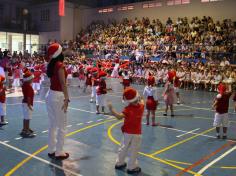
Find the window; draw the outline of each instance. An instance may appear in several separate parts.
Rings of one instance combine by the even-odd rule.
[[[113,8],[106,8],[104,9],[100,9],[99,8],[98,13],[109,13],[113,12]]]
[[[129,5],[127,6],[122,6],[117,8],[118,11],[122,11],[133,10],[134,8],[134,6],[133,5]]]
[[[143,8],[148,8],[161,7],[162,5],[162,3],[160,2],[156,2],[158,3],[147,3],[143,4]]]
[[[46,10],[41,10],[40,14],[41,12],[41,16],[39,17],[41,17],[41,21],[50,21],[50,10],[48,9],[44,9]]]
[[[190,0],[168,0],[167,2],[167,6],[178,5],[185,4],[189,4],[190,2]]]

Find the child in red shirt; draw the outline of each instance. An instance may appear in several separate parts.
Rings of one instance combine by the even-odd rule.
[[[41,80],[41,76],[42,72],[41,73],[40,68],[38,65],[34,67],[34,73],[33,71],[34,77],[32,86],[34,91],[35,91],[36,94],[39,94],[40,89],[41,85],[40,80]]]
[[[125,89],[123,94],[124,102],[128,104],[121,113],[115,112],[117,111],[113,109],[111,102],[108,102],[108,106],[112,114],[118,119],[124,119],[124,123],[122,127],[122,131],[124,136],[124,139],[122,144],[119,150],[118,157],[117,161],[116,162],[115,169],[122,169],[126,167],[127,166],[127,172],[128,174],[132,174],[141,172],[141,168],[138,165],[137,157],[140,149],[141,144],[142,128],[142,118],[144,111],[144,101],[140,99],[140,97],[138,93],[134,88],[130,87],[129,87]],[[125,162],[125,157],[129,156],[128,167]]]
[[[102,109],[102,113],[106,114],[105,113],[105,96],[107,93],[106,81],[105,81],[107,74],[106,72],[102,71],[99,72],[99,77],[98,86],[96,88],[96,114],[100,114],[99,108],[101,105]]]
[[[32,87],[32,82],[34,78],[34,76],[30,71],[26,69],[24,74],[23,77],[23,83],[22,88],[23,98],[22,102],[23,112],[23,128],[21,133],[20,134],[25,137],[31,137],[35,135],[33,130],[30,129],[30,120],[32,119],[33,105],[34,95],[34,91]]]
[[[6,103],[5,105],[6,99],[6,89],[4,85],[5,77],[4,77],[0,75],[0,113],[1,119],[0,123],[1,127],[2,125],[6,125],[9,123],[5,120],[6,112]]]
[[[215,99],[213,106],[212,106],[215,111],[215,116],[213,126],[216,127],[216,136],[219,140],[220,138],[220,128],[222,125],[223,129],[223,139],[227,139],[227,131],[229,124],[228,111],[229,105],[229,101],[231,94],[232,96],[231,87],[227,88],[222,82],[218,87],[218,91],[219,93]],[[228,92],[227,90],[228,88]]]

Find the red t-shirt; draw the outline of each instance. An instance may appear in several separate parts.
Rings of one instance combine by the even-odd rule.
[[[105,80],[101,80],[98,82],[98,86],[96,91],[97,95],[106,94],[107,93],[106,88],[106,84]]]
[[[169,81],[173,81],[174,77],[176,77],[176,71],[169,71],[168,74],[168,79]]]
[[[5,103],[6,101],[6,88],[2,85],[4,84],[0,83],[0,101],[1,103]]]
[[[62,89],[59,79],[59,74],[58,72],[60,68],[63,68],[65,73],[65,79],[67,78],[67,74],[64,64],[61,62],[57,62],[54,67],[54,71],[53,75],[50,79],[50,83],[51,83],[50,89],[56,91],[62,91]]]
[[[15,79],[20,78],[20,69],[15,69],[14,72],[14,78],[17,78]]]
[[[96,77],[92,77],[92,86],[98,86],[99,83],[99,79]]]
[[[34,75],[33,83],[39,83],[41,78],[41,71],[36,71],[35,70]]]
[[[217,103],[216,104],[216,112],[220,114],[228,113],[229,103],[230,95],[231,97],[232,93],[225,93],[220,97],[222,98],[216,98]]]
[[[139,104],[135,105],[129,105],[126,107],[124,109],[122,113],[125,115],[123,127],[122,125],[122,131],[123,133],[134,134],[142,134],[142,118],[144,111],[144,104]]]
[[[24,82],[22,86],[23,99],[22,102],[24,103],[28,103],[33,106],[34,92],[34,91],[30,83],[28,82]]]

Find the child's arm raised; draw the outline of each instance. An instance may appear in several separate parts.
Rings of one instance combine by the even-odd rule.
[[[120,113],[115,110],[112,105],[111,102],[108,102],[108,107],[110,111],[112,114],[113,115],[119,120],[123,119],[125,117],[123,113]]]

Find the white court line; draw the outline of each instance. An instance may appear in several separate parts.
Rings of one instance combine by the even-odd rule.
[[[83,123],[79,123],[75,125],[79,125],[77,126],[83,125]]]
[[[203,167],[203,168],[199,170],[195,176],[198,174],[202,175],[207,169],[222,159],[228,155],[235,150],[236,150],[236,146],[234,146],[234,147],[227,151],[223,154],[221,155],[217,158]]]
[[[77,108],[69,107],[67,108],[69,109],[76,110],[84,112],[93,113],[91,114],[96,114],[96,112],[89,111]]]
[[[3,141],[3,143],[9,143],[11,141]]]
[[[44,163],[52,166],[56,168],[64,171],[76,176],[83,176],[70,170],[64,168],[60,166],[50,162],[46,160],[39,157],[33,155],[20,149],[5,143],[1,141],[0,140],[0,144],[1,144],[16,151],[21,153],[25,155],[33,158]]]
[[[200,130],[200,128],[196,128],[198,129],[195,129],[191,131],[189,131],[183,134],[176,136],[178,138],[186,135],[196,131]]]
[[[21,137],[17,137],[19,138],[15,138],[15,140],[19,140],[23,138]]]
[[[67,129],[68,128],[72,127],[72,125],[67,125]]]
[[[49,131],[47,130],[43,131],[41,132],[43,133],[47,133]]]
[[[97,121],[99,121],[97,122],[101,121],[105,119],[98,119]]]
[[[93,123],[93,121],[88,121],[87,124]]]

